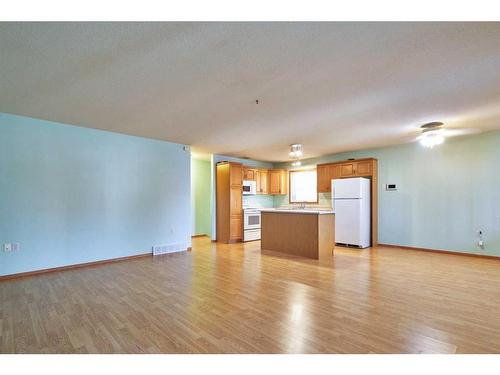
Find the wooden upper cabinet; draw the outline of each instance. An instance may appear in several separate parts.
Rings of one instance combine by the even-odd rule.
[[[276,170],[270,170],[268,174],[269,179],[268,190],[268,194],[287,194],[287,171],[278,169]]]
[[[235,164],[231,164],[230,175],[230,184],[233,185],[240,185],[241,188],[243,177],[243,169],[241,165]]]
[[[280,174],[276,171],[271,170],[269,173],[269,193],[272,194],[279,194],[280,176]]]
[[[334,179],[354,177],[363,177],[361,176],[370,177],[375,173],[374,163],[376,163],[376,159],[362,159],[360,160],[347,161],[317,165],[317,189],[318,193],[327,193],[331,192],[331,180]]]
[[[256,171],[256,182],[257,180],[256,186],[257,194],[268,194],[268,170],[262,170],[260,169]]]
[[[370,160],[366,160],[364,161],[360,161],[356,163],[356,175],[359,176],[371,176],[372,174],[372,166],[373,162]]]
[[[337,179],[341,177],[341,165],[339,164],[329,164],[328,167],[329,180],[329,184],[328,184],[330,191],[331,189],[331,180],[333,179]]]
[[[356,175],[356,171],[355,167],[356,163],[352,162],[348,163],[342,163],[340,167],[340,177],[349,177],[354,176]]]
[[[330,192],[331,188],[330,187],[329,165],[317,165],[317,189],[318,193],[325,193]]]
[[[243,179],[246,180],[251,180],[256,181],[257,177],[257,170],[250,168],[244,167],[243,170]]]
[[[269,170],[265,169],[260,169],[249,167],[243,167],[243,180],[251,180],[256,181],[256,194],[286,194],[288,189],[287,188],[288,179],[287,178],[287,171],[282,169],[273,169]]]
[[[321,165],[317,165],[317,189],[318,193],[327,193],[331,192],[331,180],[341,178],[341,170],[342,165],[338,164],[323,164]]]

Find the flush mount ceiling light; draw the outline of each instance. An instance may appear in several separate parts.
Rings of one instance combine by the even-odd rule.
[[[291,146],[290,144],[290,149],[289,156],[292,158],[298,158],[302,156],[303,155],[302,146],[301,144],[292,144]]]
[[[442,144],[444,141],[444,131],[442,122],[431,122],[421,126],[422,134],[419,138],[420,143],[425,147],[429,148],[433,148],[434,146]]]
[[[295,160],[291,163],[292,167],[297,167],[301,165],[300,157],[303,155],[302,145],[300,144],[293,144],[291,145],[290,146],[290,150],[289,154],[290,158],[294,159]]]

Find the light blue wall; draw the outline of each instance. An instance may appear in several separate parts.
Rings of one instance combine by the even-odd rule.
[[[0,275],[10,274],[152,252],[151,245],[178,242],[190,245],[190,153],[183,150],[182,145],[4,114],[0,114],[0,242],[20,242],[22,251],[7,253],[0,250]]]
[[[390,147],[331,155],[320,158],[302,161],[304,165],[308,165],[352,158],[373,157],[378,158],[379,174],[379,243],[500,256],[500,131],[495,131],[467,137],[449,138],[444,144],[428,150],[417,143],[412,143]],[[476,246],[477,238],[476,232],[481,228],[485,234],[486,247],[483,251]],[[395,183],[398,187],[398,191],[385,191],[386,183]],[[288,164],[277,164],[276,167],[284,167]]]

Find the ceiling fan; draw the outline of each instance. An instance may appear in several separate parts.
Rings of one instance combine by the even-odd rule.
[[[425,124],[420,127],[421,131],[421,135],[417,139],[421,145],[428,148],[432,148],[443,143],[446,137],[450,137],[471,134],[478,133],[481,131],[478,129],[450,129],[444,127],[444,123],[440,122],[430,122]]]

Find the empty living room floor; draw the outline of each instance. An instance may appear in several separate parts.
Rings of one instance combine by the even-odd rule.
[[[0,353],[479,353],[500,352],[500,260],[380,247],[361,251],[337,248],[335,258],[324,262],[295,258],[260,251],[260,242],[226,245],[212,243],[208,238],[194,238],[192,251],[155,257],[148,257],[9,280],[0,281]]]

